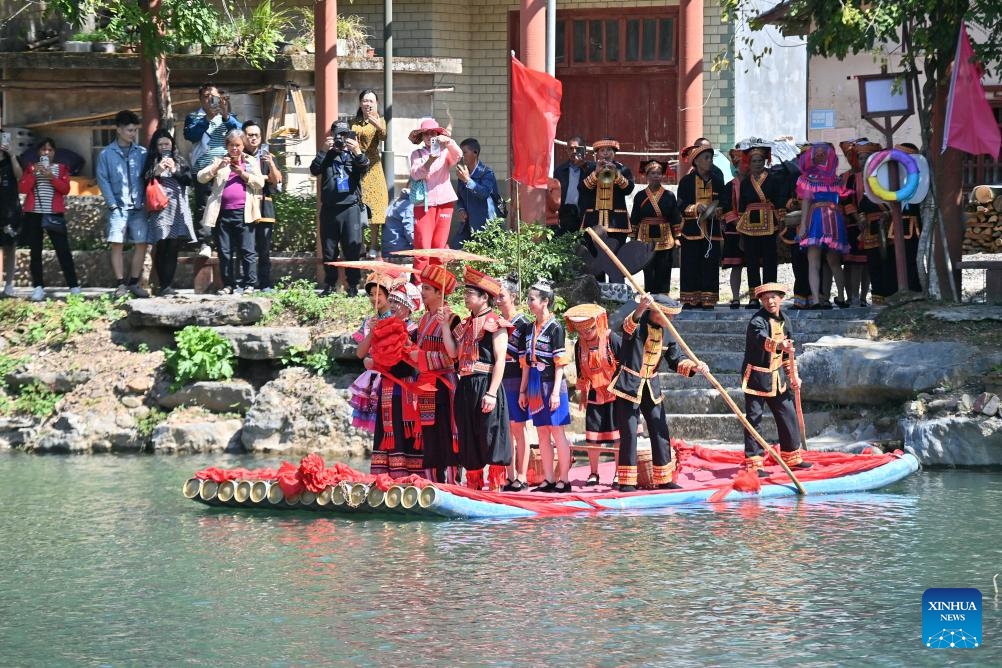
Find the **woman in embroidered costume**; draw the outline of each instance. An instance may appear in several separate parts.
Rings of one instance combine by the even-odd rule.
[[[374,433],[379,403],[379,373],[367,367],[364,372],[353,382],[349,389],[350,398],[349,402],[352,407],[352,426]],[[392,278],[384,274],[372,273],[366,278],[365,289],[375,312],[373,316],[367,317],[352,337],[358,345],[356,353],[359,358],[364,360],[370,358],[369,352],[371,341],[370,332],[377,321],[392,315],[388,300],[389,292],[392,286]]]
[[[426,265],[421,274],[421,293],[426,312],[417,326],[415,349],[411,351],[411,361],[418,370],[418,379],[423,388],[435,387],[432,389],[421,389],[418,393],[418,409],[420,413],[421,430],[418,435],[418,449],[422,451],[424,467],[429,470],[429,479],[439,482],[446,482],[449,468],[458,466],[458,445],[456,441],[453,416],[453,395],[456,384],[453,359],[446,350],[442,334],[443,328],[454,330],[460,319],[454,314],[444,322],[437,317],[445,299],[456,287],[456,278],[443,265]]]
[[[504,372],[504,360],[507,347],[509,324],[491,310],[491,300],[500,293],[500,282],[467,265],[464,276],[465,284],[464,301],[471,314],[453,331],[443,328],[443,339],[447,352],[458,360],[459,379],[456,389],[454,411],[458,437],[460,463],[466,470],[466,484],[473,489],[483,489],[484,467],[488,466],[488,488],[493,491],[500,490],[513,455],[512,451],[507,404],[501,384]],[[438,311],[443,324],[450,319],[451,313],[446,305]]]
[[[388,473],[393,479],[413,474],[422,475],[424,467],[422,453],[416,449],[415,437],[420,428],[415,396],[417,388],[413,381],[414,367],[410,362],[414,325],[409,319],[412,313],[420,308],[421,301],[419,289],[411,283],[403,283],[390,290],[389,301],[393,317],[378,320],[363,342],[370,344],[371,358],[366,360],[366,367],[379,371],[381,378],[379,413],[376,420],[374,442],[370,470],[372,474]]]
[[[771,149],[767,146],[753,146],[745,150],[749,163],[749,176],[741,182],[738,207],[739,215],[737,227],[742,239],[750,293],[763,282],[775,282],[778,273],[777,234],[784,218],[789,189],[786,176],[771,171],[766,168],[771,156]],[[758,308],[759,304],[756,298],[751,298],[745,308]]]
[[[570,422],[569,399],[563,369],[569,361],[566,350],[564,329],[549,309],[554,300],[553,290],[548,283],[539,281],[528,290],[527,304],[535,319],[522,355],[522,378],[519,396],[519,406],[528,410],[538,434],[541,462],[546,482],[532,491],[563,493],[572,491],[568,475],[571,462],[570,449],[564,428]],[[553,466],[553,446],[557,453],[557,471]]]
[[[606,309],[596,304],[580,304],[569,309],[565,314],[568,332],[576,332],[578,337],[574,350],[575,363],[577,374],[577,388],[579,406],[585,412],[586,446],[614,449],[618,445],[620,434],[615,422],[614,404],[616,397],[607,389],[618,368],[616,353],[621,344],[620,335],[609,331]],[[591,486],[599,484],[599,451],[590,449],[588,453],[590,472],[586,485]]]
[[[822,255],[831,272],[839,295],[844,292],[844,279],[842,269],[842,255],[850,250],[843,218],[838,203],[843,192],[838,183],[837,165],[838,161],[834,146],[829,143],[815,143],[800,154],[799,163],[801,175],[797,180],[796,193],[801,201],[802,216],[798,231],[801,248],[807,251],[808,265],[808,278],[811,296],[808,308],[815,309],[822,308],[821,288],[822,268]]]
[[[641,163],[640,167],[647,177],[648,186],[635,197],[631,217],[632,235],[640,242],[653,244],[654,256],[643,269],[645,289],[652,292],[667,293],[670,289],[673,264],[673,250],[676,244],[676,238],[681,229],[681,219],[675,195],[669,190],[662,188],[662,180],[668,164],[654,160],[650,160]]]
[[[740,184],[747,176],[749,169],[747,157],[740,148],[735,147],[729,151],[729,157],[736,176],[728,182],[722,195],[721,206],[726,212],[723,217],[724,235],[721,264],[723,268],[730,268],[729,282],[732,296],[729,306],[732,309],[740,308],[741,272],[744,265],[744,255],[741,245],[741,238],[737,230],[738,212],[738,204],[740,197]]]
[[[682,217],[681,241],[680,300],[686,308],[714,309],[719,297],[719,267],[721,247],[724,238],[716,212],[723,193],[724,186],[721,177],[712,170],[713,147],[703,145],[689,147],[682,152],[682,159],[690,163],[693,169],[680,180],[677,192],[678,202]]]
[[[511,278],[501,279],[501,289],[495,302],[502,318],[511,324],[505,358],[505,370],[502,383],[509,413],[509,423],[515,451],[514,459],[508,470],[508,480],[502,491],[524,491],[528,486],[527,475],[530,451],[526,444],[526,423],[529,418],[528,412],[519,406],[518,401],[522,374],[521,359],[528,333],[532,326],[532,320],[523,313],[517,310],[519,291],[517,281]]]

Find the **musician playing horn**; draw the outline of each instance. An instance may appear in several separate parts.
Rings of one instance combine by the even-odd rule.
[[[596,163],[588,163],[583,170],[584,176],[579,185],[579,206],[584,212],[582,229],[596,225],[600,226],[609,233],[610,240],[617,242],[613,246],[618,247],[625,243],[627,235],[632,231],[627,209],[626,198],[634,189],[634,178],[630,169],[615,159],[616,152],[620,146],[616,140],[608,138],[595,142],[593,146],[596,154]],[[623,282],[623,276],[610,277],[610,282]],[[595,248],[588,248],[595,254]]]

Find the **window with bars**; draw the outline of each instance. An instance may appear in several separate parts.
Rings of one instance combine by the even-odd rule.
[[[606,12],[604,16],[592,15],[581,15],[557,19],[555,53],[558,66],[569,68],[593,68],[597,66],[649,66],[674,64],[676,59],[676,16],[629,15],[618,18],[609,18]]]

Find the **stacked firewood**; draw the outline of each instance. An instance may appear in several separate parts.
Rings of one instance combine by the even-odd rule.
[[[54,30],[45,30],[39,32],[35,38],[27,42],[26,50],[31,51],[58,51],[62,50],[62,40],[58,32]]]
[[[976,186],[972,192],[966,216],[966,228],[963,246],[963,253],[1002,252],[1002,186]]]

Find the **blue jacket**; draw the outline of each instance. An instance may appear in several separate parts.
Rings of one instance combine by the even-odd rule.
[[[126,148],[119,147],[116,139],[101,151],[96,164],[96,181],[109,209],[121,208],[131,210],[144,209],[145,185],[142,177],[147,150],[143,147],[135,143]]]
[[[478,231],[484,227],[485,223],[496,215],[492,194],[498,191],[496,177],[494,171],[480,160],[466,183],[458,182],[456,186],[458,200],[455,209],[467,212],[466,226],[472,231]]]

